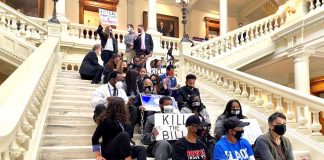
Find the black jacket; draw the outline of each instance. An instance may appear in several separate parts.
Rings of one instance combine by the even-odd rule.
[[[150,34],[145,33],[145,43],[146,53],[148,54],[153,51],[154,46],[152,38]],[[134,45],[136,53],[140,53],[141,51],[141,34],[135,39],[134,44]]]
[[[103,28],[100,24],[97,30],[97,32],[99,36],[101,41],[101,45],[102,49],[104,48],[107,42],[108,37],[104,35]],[[110,37],[112,38],[113,42],[114,55],[115,54],[119,53],[118,52],[118,43],[116,39],[114,38],[112,33],[110,33]]]
[[[90,51],[84,58],[80,67],[79,73],[82,74],[92,76],[94,76],[96,72],[95,73],[96,67],[97,66],[101,65],[98,63],[98,59],[96,53],[94,51]]]

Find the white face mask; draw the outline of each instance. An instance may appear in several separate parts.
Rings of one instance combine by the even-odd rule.
[[[231,110],[231,114],[235,115],[239,115],[240,114],[240,110],[232,109]]]
[[[118,81],[115,85],[115,86],[117,89],[121,89],[123,85],[124,84],[120,81]]]
[[[130,34],[132,31],[133,30],[129,27],[128,26],[127,30]]]
[[[98,53],[99,57],[101,54],[101,50],[99,50]]]

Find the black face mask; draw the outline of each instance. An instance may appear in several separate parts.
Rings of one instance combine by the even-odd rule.
[[[282,124],[280,125],[275,125],[273,131],[279,135],[281,135],[281,136],[285,134],[286,130],[286,125]]]
[[[236,134],[232,136],[234,136],[238,141],[242,136],[242,135],[244,132],[244,130],[240,131],[236,131]]]
[[[129,70],[128,69],[127,67],[123,67],[123,73],[125,73]]]
[[[203,137],[205,133],[204,131],[206,131],[202,128],[198,129],[198,127],[195,133],[198,137]]]
[[[190,86],[187,85],[186,87],[191,91],[192,91],[194,87]]]
[[[157,85],[157,80],[152,80],[153,85]]]

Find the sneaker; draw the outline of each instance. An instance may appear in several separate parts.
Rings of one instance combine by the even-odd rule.
[[[130,142],[131,146],[137,145],[136,144],[131,138]]]

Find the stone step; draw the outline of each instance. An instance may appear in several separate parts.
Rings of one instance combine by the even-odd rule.
[[[55,99],[51,101],[51,105],[54,106],[65,106],[67,108],[72,108],[83,107],[87,107],[91,108],[91,102],[88,100],[84,100],[86,101],[82,100],[77,101],[71,100],[59,100]]]
[[[48,159],[55,160],[74,159],[91,159],[95,158],[95,154],[92,151],[92,146],[88,145],[90,146],[55,146],[41,147],[40,149],[41,151],[40,160],[50,160]]]
[[[57,89],[57,88],[54,90],[54,94],[58,94],[71,95],[82,95],[80,94],[85,95],[92,96],[93,92],[94,94],[95,89],[91,90],[84,90],[82,91],[76,90],[72,88],[67,88]]]
[[[71,95],[59,94],[55,93],[53,96],[53,99],[62,100],[75,100],[77,101],[82,100],[86,100],[91,101],[92,96],[82,94],[78,95]]]
[[[93,87],[95,86],[97,88],[103,84],[91,84],[91,81],[87,81],[83,82],[84,81],[78,81],[62,80],[57,80],[56,83],[57,85],[72,86],[80,86]]]
[[[66,106],[51,106],[49,109],[49,114],[64,115],[72,115],[70,116],[77,114],[93,114],[94,109],[93,108],[88,106],[86,107],[82,107],[78,106],[74,108],[66,108]]]
[[[67,78],[76,79],[81,79],[80,75],[78,74],[60,74],[60,73],[56,76],[59,77]]]
[[[62,123],[67,124],[89,124],[94,123],[93,118],[93,113],[85,113],[81,115],[77,113],[78,114],[70,115],[57,115],[49,114],[47,117],[47,122],[50,124],[58,124]]]
[[[81,92],[88,91],[94,91],[99,87],[97,86],[85,86],[81,85],[73,86],[59,85],[57,84],[53,87],[56,89],[72,89],[78,91],[83,91]]]
[[[74,135],[78,134],[83,135],[91,134],[91,136],[94,132],[96,127],[96,125],[93,121],[86,124],[63,124],[65,123],[59,124],[47,124],[47,126],[45,130],[45,134],[56,135]]]
[[[73,79],[64,77],[57,77],[56,81],[61,81],[74,82],[87,84],[91,83],[91,80],[85,80],[78,78]]]

